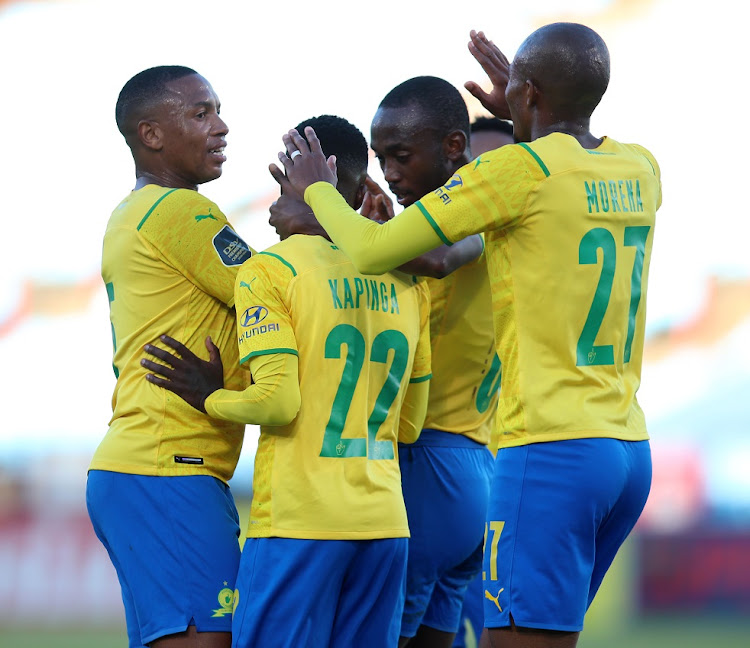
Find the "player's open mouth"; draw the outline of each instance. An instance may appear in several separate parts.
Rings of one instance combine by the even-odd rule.
[[[226,146],[221,147],[209,150],[209,154],[215,157],[217,157],[221,159],[221,161],[226,161],[226,156],[224,155],[225,147]]]

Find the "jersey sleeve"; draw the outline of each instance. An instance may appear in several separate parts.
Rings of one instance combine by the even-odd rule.
[[[419,209],[443,242],[450,244],[472,234],[515,226],[521,221],[529,195],[546,178],[545,171],[534,158],[534,153],[521,145],[509,145],[485,154],[459,169],[446,184],[416,202],[414,207]]]
[[[175,190],[165,194],[151,209],[138,226],[139,234],[173,267],[199,288],[230,306],[234,305],[234,286],[238,269],[254,252],[233,229],[217,205],[197,192],[189,190]]]
[[[261,252],[250,259],[242,268],[237,276],[235,292],[235,302],[240,364],[257,355],[288,353],[298,356],[298,347],[292,324],[292,319],[285,297],[289,284],[294,276],[292,270],[282,261],[272,255]]]
[[[420,281],[415,287],[418,293],[420,312],[420,335],[416,346],[414,359],[410,381],[411,383],[427,381],[431,378],[431,355],[430,332],[430,295],[429,290],[425,281]]]
[[[648,162],[658,182],[658,192],[656,208],[659,209],[662,202],[662,188],[660,168],[656,159],[646,148],[640,145],[634,144],[632,146],[644,156]]]

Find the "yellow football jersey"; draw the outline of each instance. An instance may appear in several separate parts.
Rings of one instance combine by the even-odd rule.
[[[490,289],[485,258],[483,254],[478,260],[462,267],[443,279],[424,279],[430,291],[431,307],[430,331],[432,354],[432,377],[430,384],[428,409],[424,427],[462,434],[482,444],[489,444],[492,421],[497,408],[497,394],[500,382],[501,366],[495,351]]]
[[[238,268],[252,253],[216,205],[196,191],[149,185],[131,193],[112,213],[103,242],[102,273],[109,297],[114,351],[113,366],[117,379],[112,401],[113,415],[106,434],[95,453],[89,468],[118,472],[161,476],[209,474],[227,482],[233,474],[241,449],[245,426],[214,419],[194,409],[179,397],[144,380],[147,372],[140,364],[147,343],[163,346],[157,339],[165,333],[183,343],[202,358],[207,356],[204,341],[209,334],[221,351],[227,389],[243,389],[250,374],[238,365],[235,327],[234,286]]]
[[[661,203],[660,169],[652,155],[640,146],[623,144],[607,138],[596,150],[586,150],[571,136],[556,132],[529,144],[510,145],[483,155],[463,168],[445,185],[416,204],[444,241],[455,241],[473,233],[485,231],[497,350],[503,366],[497,424],[499,447],[572,438],[599,437],[639,440],[648,438],[644,416],[635,396],[640,382],[646,310],[646,291],[656,212]]]
[[[408,536],[408,523],[402,495],[397,452],[397,430],[400,408],[408,383],[430,378],[429,297],[425,287],[410,276],[397,272],[374,277],[359,274],[339,248],[321,237],[295,235],[252,257],[239,271],[236,290],[237,328],[241,362],[258,354],[291,353],[299,356],[299,376],[302,405],[295,420],[287,426],[262,426],[255,461],[253,499],[247,535],[251,537],[283,537],[317,539],[367,539]]]

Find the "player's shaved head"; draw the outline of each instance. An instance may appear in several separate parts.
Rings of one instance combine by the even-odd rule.
[[[513,61],[514,70],[520,77],[533,81],[543,92],[549,107],[561,118],[589,117],[600,101],[608,86],[610,75],[610,60],[608,48],[601,37],[593,30],[581,24],[560,22],[547,25],[533,32],[521,45]]]
[[[118,129],[129,144],[136,131],[138,122],[143,119],[151,118],[153,110],[167,100],[170,94],[168,84],[186,76],[199,74],[194,70],[184,66],[157,66],[140,72],[134,76],[125,84],[120,92],[116,105],[115,116]]]

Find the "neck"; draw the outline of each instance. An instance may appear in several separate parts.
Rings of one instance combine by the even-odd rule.
[[[174,176],[174,175],[168,172],[151,172],[140,169],[136,169],[136,182],[134,190],[138,190],[150,184],[171,188],[183,188],[197,191],[198,186],[187,182]]]
[[[583,148],[590,149],[596,148],[602,143],[602,139],[594,136],[590,131],[590,119],[582,119],[580,120],[567,120],[553,121],[548,123],[535,125],[532,129],[531,137],[532,141],[553,133],[562,133],[567,134],[575,138]]]

